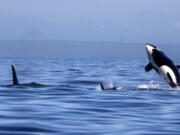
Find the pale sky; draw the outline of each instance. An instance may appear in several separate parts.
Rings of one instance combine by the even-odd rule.
[[[180,7],[179,9],[180,0],[0,0],[0,31],[1,29],[0,39],[30,39],[35,40],[41,39],[45,40],[52,39],[60,40],[93,41],[102,41],[135,42],[139,42],[144,43],[148,42],[163,43],[180,43]]]

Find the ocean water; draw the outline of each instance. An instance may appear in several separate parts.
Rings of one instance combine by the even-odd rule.
[[[1,58],[0,61],[0,82],[3,86],[0,87],[0,134],[5,135],[13,134],[14,135],[47,135],[51,134],[64,135],[118,135],[122,134],[127,135],[171,135],[180,134],[180,90],[176,89],[171,89],[156,73],[152,71],[148,73],[144,73],[144,67],[147,63],[147,59],[133,59],[111,58],[72,58],[50,59],[41,59]],[[17,86],[10,86],[12,83],[11,64],[15,66],[18,78],[21,85]],[[103,82],[105,86],[111,85],[118,86],[120,90],[111,90],[101,91],[98,87],[99,82]]]

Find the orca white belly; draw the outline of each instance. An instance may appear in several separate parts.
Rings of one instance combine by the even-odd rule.
[[[159,68],[159,72],[164,79],[169,83],[171,83],[171,81],[168,76],[168,74],[169,74],[174,84],[177,85],[178,83],[177,84],[176,76],[173,70],[169,67],[166,65],[164,65]]]

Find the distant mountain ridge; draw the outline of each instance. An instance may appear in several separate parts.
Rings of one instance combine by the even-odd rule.
[[[175,19],[166,16],[162,14],[146,11],[144,13],[140,13],[133,17],[121,18],[115,19],[117,18],[112,18],[108,21],[103,20],[98,20],[91,18],[88,19],[86,18],[79,20],[75,20],[72,22],[65,22],[56,24],[54,23],[45,21],[38,18],[30,17],[17,16],[4,14],[0,14],[0,39],[6,39],[39,40],[67,40],[90,41],[106,41],[129,42],[153,42],[160,43],[158,42],[165,43],[180,43],[180,37],[179,39],[180,32],[180,28],[178,24]]]

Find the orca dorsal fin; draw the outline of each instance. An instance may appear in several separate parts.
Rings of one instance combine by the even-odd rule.
[[[15,69],[13,65],[11,65],[12,71],[13,81],[13,85],[19,85],[19,84],[16,73]]]
[[[177,68],[180,69],[180,65],[176,65]]]
[[[101,82],[99,83],[101,90],[105,90],[103,84]]]
[[[145,72],[148,72],[153,69],[153,67],[151,63],[147,64],[145,68]]]

